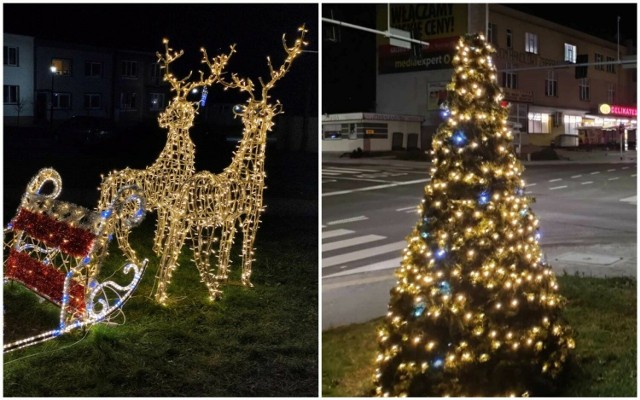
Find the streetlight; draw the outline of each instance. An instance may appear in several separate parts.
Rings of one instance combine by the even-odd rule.
[[[56,66],[52,65],[50,66],[51,76],[51,88],[50,109],[50,116],[49,129],[51,135],[53,132],[53,123],[54,101],[54,79],[57,72],[57,70]]]

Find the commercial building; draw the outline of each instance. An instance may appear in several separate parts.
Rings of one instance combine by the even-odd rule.
[[[521,132],[520,143],[547,146],[551,144],[618,143],[625,132],[629,140],[635,141],[637,111],[637,84],[635,62],[636,49],[631,42],[615,43],[497,4],[381,4],[377,5],[377,31],[387,31],[388,27],[430,45],[411,44],[408,48],[390,44],[390,39],[377,34],[376,114],[413,115],[422,119],[418,141],[420,149],[428,149],[434,132],[442,121],[441,106],[446,100],[446,87],[452,76],[451,62],[458,38],[469,32],[482,32],[496,50],[493,60],[510,109],[510,125],[519,127]],[[351,147],[348,136],[342,136],[342,145],[323,133],[323,151],[335,151],[336,147],[347,149]],[[331,123],[332,116],[325,116],[323,125]],[[387,138],[379,137],[371,140],[393,142]]]

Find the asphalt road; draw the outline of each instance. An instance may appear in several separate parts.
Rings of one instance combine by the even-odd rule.
[[[429,164],[372,160],[369,164],[363,161],[354,164],[323,162],[322,171],[322,327],[326,329],[351,323],[368,321],[385,313],[390,291],[395,282],[393,271],[399,264],[400,255],[406,243],[404,239],[418,219],[417,208],[422,198],[422,190],[428,179]],[[531,208],[540,221],[542,250],[556,273],[581,274],[593,276],[636,276],[637,256],[637,167],[635,163],[599,163],[589,164],[565,162],[548,165],[527,165],[524,174],[527,194],[536,198]]]

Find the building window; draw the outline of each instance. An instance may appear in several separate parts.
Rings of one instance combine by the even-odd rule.
[[[137,62],[135,61],[126,61],[126,60],[121,62],[121,76],[127,78],[136,78],[137,76]]]
[[[538,37],[536,34],[527,32],[525,34],[525,51],[529,53],[538,54]]]
[[[59,75],[68,76],[72,75],[72,59],[57,58],[53,58],[50,65],[56,68],[56,74]]]
[[[596,63],[600,63],[604,62],[604,57],[602,54],[596,53],[594,55],[594,62],[597,64],[593,67],[597,70],[599,70],[604,71],[605,69],[604,65],[599,65]]]
[[[3,46],[3,53],[4,59],[3,64],[9,66],[19,66],[19,47]]]
[[[71,94],[69,93],[62,92],[60,93],[54,93],[53,100],[53,108],[56,109],[70,109],[71,107]]]
[[[157,79],[162,77],[162,73],[160,64],[158,63],[151,63],[150,66],[150,77],[154,79]]]
[[[6,104],[18,104],[19,100],[19,95],[20,93],[19,86],[15,85],[3,85],[3,103]]]
[[[506,47],[508,48],[512,48],[512,31],[509,29],[507,29],[506,32]]]
[[[92,77],[101,77],[102,75],[102,63],[98,62],[94,62],[88,61],[86,62],[85,63],[85,76]]]
[[[572,63],[576,63],[577,51],[577,49],[575,45],[570,45],[572,44],[565,43],[564,46],[564,61]]]
[[[615,85],[613,84],[609,84],[607,88],[607,102],[610,104],[614,104],[615,102]]]
[[[610,73],[615,73],[615,65],[613,64],[607,64],[606,67],[606,71]],[[606,60],[608,62],[613,62],[615,61],[613,57],[607,57]]]
[[[87,109],[99,109],[102,107],[101,102],[101,95],[99,94],[85,94],[84,97],[84,108]]]
[[[588,101],[590,100],[589,89],[589,84],[588,79],[581,79],[579,85],[579,97],[581,101]]]
[[[164,109],[165,107],[165,95],[162,93],[150,93],[150,111],[160,111]]]
[[[513,89],[517,89],[518,85],[517,84],[517,74],[513,72],[510,72],[506,71],[502,73],[503,87]]]
[[[557,82],[555,74],[555,71],[551,70],[550,69],[547,73],[547,78],[545,82],[545,96],[553,97],[557,97],[558,96],[557,91]]]
[[[136,108],[136,93],[134,92],[122,92],[120,98],[120,109],[123,110],[135,110]]]
[[[563,119],[564,125],[564,134],[571,134],[578,135],[578,128],[582,123],[582,117],[573,115],[564,115]]]
[[[550,115],[542,113],[528,113],[528,133],[543,133],[547,134],[550,133]]]
[[[497,46],[497,28],[496,24],[489,23],[487,32],[488,42],[494,45],[495,46]]]

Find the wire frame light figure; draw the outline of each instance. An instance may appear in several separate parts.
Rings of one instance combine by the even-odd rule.
[[[51,168],[43,168],[29,182],[16,216],[11,220],[4,231],[6,258],[4,262],[4,280],[17,282],[60,308],[60,322],[57,328],[43,333],[4,344],[4,352],[12,351],[57,337],[73,330],[87,327],[98,322],[110,320],[122,314],[122,307],[136,289],[148,261],[131,259],[120,269],[125,275],[131,275],[128,285],[123,286],[100,275],[101,266],[106,257],[114,228],[119,223],[130,228],[139,224],[145,215],[144,200],[134,186],[122,187],[109,205],[97,210],[90,210],[72,203],[64,202],[57,199],[63,187],[59,173]],[[43,193],[47,183],[53,186],[51,193]]]
[[[270,75],[269,81],[259,80],[261,88],[258,93],[251,79],[241,78],[232,73],[230,82],[221,78],[219,82],[225,89],[236,89],[249,95],[245,104],[234,108],[234,113],[241,118],[243,125],[243,135],[235,151],[230,165],[218,174],[202,171],[190,176],[182,186],[169,211],[169,228],[157,278],[156,300],[164,304],[167,299],[167,289],[177,265],[177,260],[187,237],[191,237],[195,263],[213,301],[221,295],[220,284],[228,279],[231,249],[238,227],[242,234],[242,268],[241,281],[246,286],[252,286],[250,280],[254,251],[253,246],[263,210],[263,193],[265,186],[265,162],[267,134],[274,126],[273,117],[283,112],[280,101],[271,102],[268,93],[289,70],[293,61],[300,55],[307,44],[303,39],[307,29],[303,26],[298,29],[299,35],[292,46],[288,47],[284,34],[282,38],[286,58],[280,68],[274,69],[271,60],[267,58]],[[210,264],[210,256],[215,253],[214,244],[218,241],[218,271],[213,271]]]
[[[157,224],[154,239],[153,250],[160,256],[167,225],[168,211],[172,204],[174,195],[188,178],[195,172],[195,146],[190,137],[189,132],[198,109],[198,102],[190,101],[186,98],[192,90],[214,84],[220,79],[230,58],[235,51],[232,45],[228,54],[220,55],[209,59],[206,50],[202,48],[202,62],[210,69],[205,77],[204,71],[199,71],[200,76],[198,81],[189,82],[192,73],[182,79],[177,78],[169,71],[170,64],[182,56],[184,51],[177,52],[170,48],[168,39],[164,39],[165,54],[157,53],[158,62],[164,70],[164,81],[168,82],[175,96],[165,110],[158,117],[160,127],[168,129],[167,142],[154,163],[144,169],[135,169],[127,168],[110,172],[106,177],[102,176],[100,191],[99,207],[104,207],[110,203],[120,188],[124,186],[135,185],[142,191],[149,211],[157,211]],[[135,253],[128,243],[127,237],[129,232],[128,227],[120,224],[115,232],[121,249],[131,258],[135,260]]]

